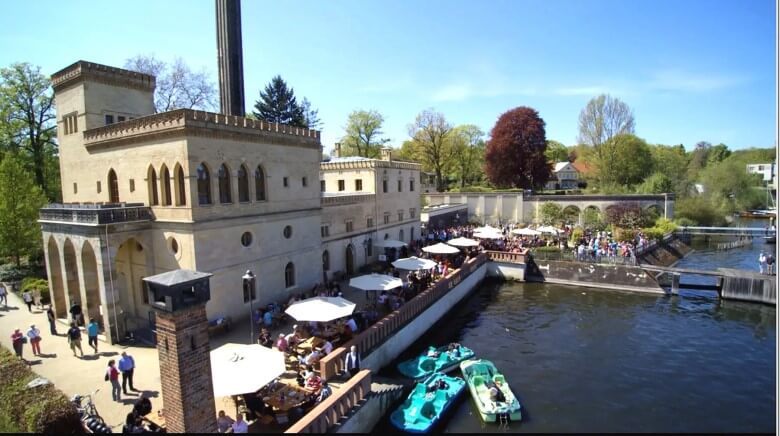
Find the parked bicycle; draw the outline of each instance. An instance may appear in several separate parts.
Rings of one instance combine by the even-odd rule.
[[[76,407],[84,430],[87,433],[92,433],[103,434],[112,433],[111,427],[105,423],[103,419],[99,414],[93,400],[93,398],[99,389],[85,395],[74,395],[71,401]]]

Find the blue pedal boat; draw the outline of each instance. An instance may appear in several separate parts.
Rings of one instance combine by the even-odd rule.
[[[465,390],[466,383],[461,377],[452,377],[439,373],[434,373],[423,381],[417,383],[408,397],[400,407],[391,413],[390,420],[394,427],[410,433],[427,433],[435,426],[445,411],[449,409],[461,392]]]

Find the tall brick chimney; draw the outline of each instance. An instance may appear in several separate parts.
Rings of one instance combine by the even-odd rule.
[[[334,148],[332,152],[332,157],[338,158],[341,157],[341,143],[338,143],[338,142],[334,144]]]
[[[168,433],[207,433],[216,431],[216,414],[212,380],[206,304],[210,298],[209,280],[210,274],[186,270],[178,270],[144,278],[150,302],[156,313],[157,345],[158,350],[163,404]]]
[[[216,0],[217,45],[219,70],[220,103],[221,113],[226,115],[245,116],[244,97],[241,16],[240,0]]]

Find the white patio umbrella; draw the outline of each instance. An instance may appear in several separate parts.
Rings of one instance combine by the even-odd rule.
[[[503,234],[499,232],[480,232],[478,233],[474,233],[473,236],[477,238],[486,239],[499,239],[504,238]]]
[[[511,231],[513,234],[525,236],[533,236],[540,235],[543,233],[542,232],[528,228],[523,228],[519,229],[514,229]]]
[[[228,343],[210,352],[210,357],[214,397],[221,397],[255,392],[266,385],[285,372],[285,358],[282,352],[264,347],[258,344],[244,344]]]
[[[350,279],[349,286],[368,291],[369,290],[390,290],[402,286],[403,284],[402,279],[391,276],[382,274],[373,273]]]
[[[374,246],[378,247],[391,248],[399,248],[407,245],[407,244],[401,241],[389,239],[385,240],[383,240],[375,242]]]
[[[438,264],[432,260],[419,258],[414,256],[407,258],[399,259],[391,263],[393,266],[399,269],[411,271],[422,270],[427,270],[434,267]]]
[[[474,229],[473,228],[473,232],[478,233],[487,233],[496,232],[500,233],[501,229],[496,228],[489,225],[485,225],[487,226],[478,227]]]
[[[555,228],[556,227],[548,226],[542,226],[535,229],[538,231],[544,233],[552,233],[557,234],[561,232],[560,230]]]
[[[463,237],[460,237],[447,241],[447,244],[454,246],[461,247],[465,247],[478,246],[479,242],[475,240]]]
[[[328,322],[343,317],[351,315],[356,307],[356,304],[341,297],[315,297],[294,303],[285,310],[286,313],[298,321],[305,321]]]
[[[429,246],[423,247],[422,250],[429,253],[438,254],[451,254],[458,253],[461,251],[457,248],[443,243],[439,243]]]

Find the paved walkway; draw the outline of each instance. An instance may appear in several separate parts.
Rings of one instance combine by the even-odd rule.
[[[145,346],[133,346],[111,345],[101,341],[98,346],[100,353],[96,355],[87,343],[86,332],[82,336],[83,358],[73,356],[66,339],[67,325],[57,324],[58,337],[50,335],[46,313],[34,307],[31,314],[18,295],[9,292],[8,307],[0,307],[0,345],[12,351],[10,336],[16,327],[25,332],[32,323],[41,331],[42,339],[41,345],[42,357],[33,356],[29,343],[25,345],[23,355],[31,364],[31,369],[43,377],[49,380],[69,398],[76,394],[86,395],[98,390],[93,398],[99,412],[115,432],[120,432],[126,416],[132,409],[132,404],[143,394],[151,399],[154,411],[163,407],[157,348]],[[118,360],[123,350],[133,356],[136,363],[134,386],[142,391],[129,395],[122,395],[121,402],[112,401],[110,384],[103,379],[109,359]],[[214,349],[226,343],[250,343],[250,332],[249,317],[234,322],[230,331],[210,339],[211,348]],[[341,282],[344,297],[356,303],[358,311],[366,301],[365,292],[348,287],[348,280]],[[235,406],[230,398],[215,398],[216,410],[224,410],[231,416],[235,416]],[[274,339],[280,332],[288,333],[292,331],[292,322],[288,321],[272,330]],[[341,383],[336,382],[331,385],[337,390]],[[294,373],[288,373],[285,378],[294,377]]]

